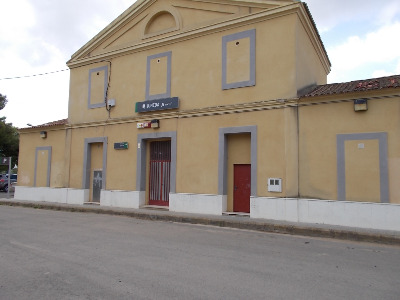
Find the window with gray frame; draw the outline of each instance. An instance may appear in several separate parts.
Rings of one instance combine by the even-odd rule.
[[[89,70],[88,98],[88,109],[103,107],[105,106],[107,89],[108,83],[108,66],[101,66],[103,67],[94,68]]]
[[[256,81],[255,78],[255,52],[256,29],[245,31],[225,36],[222,39],[222,89],[230,89],[243,87],[254,86]]]
[[[171,60],[172,52],[168,51],[170,52],[166,52],[153,55],[147,57],[146,89],[146,95],[145,93],[146,100],[153,100],[165,98],[169,98],[171,94]]]

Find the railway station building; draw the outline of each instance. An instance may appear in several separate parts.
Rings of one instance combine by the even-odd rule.
[[[293,0],[139,0],[75,53],[67,63],[70,70],[70,86],[68,118],[33,127],[20,129],[20,152],[15,199],[134,208],[162,207],[171,211],[214,215],[231,214],[247,215],[253,218],[395,230],[400,229],[400,75],[341,83],[326,84],[331,64],[327,53],[306,3]]]

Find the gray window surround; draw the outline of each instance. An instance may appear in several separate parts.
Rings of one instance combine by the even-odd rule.
[[[244,87],[254,86],[256,83],[256,51],[256,29],[251,29],[253,30],[249,30],[233,34],[222,37],[222,89],[224,90],[237,88]],[[250,38],[250,75],[250,79],[247,81],[235,82],[231,83],[227,83],[227,43],[235,40],[239,40],[245,38]]]
[[[50,179],[51,165],[52,151],[52,147],[50,146],[47,146],[43,147],[36,147],[35,154],[34,176],[34,182],[33,184],[35,188],[36,186],[37,178],[37,174],[38,152],[41,151],[48,151],[47,171],[46,186],[46,187],[50,187]]]
[[[387,144],[387,132],[379,132],[375,133],[364,133],[342,134],[337,134],[337,194],[338,200],[346,201],[346,183],[345,160],[345,141],[364,140],[378,140],[379,146],[379,157],[380,179],[380,199],[382,203],[389,203],[388,159],[387,156],[388,151]]]
[[[100,67],[92,69],[89,70],[89,75],[88,94],[88,109],[103,107],[105,106],[105,100],[107,90],[108,82],[108,66],[103,66],[101,67]],[[101,71],[103,71],[105,72],[104,81],[104,86],[103,97],[104,101],[103,101],[100,103],[96,103],[92,104],[91,101],[91,77],[93,73],[96,73]]]
[[[136,191],[146,191],[146,164],[147,158],[146,156],[148,144],[147,141],[150,141],[160,139],[171,139],[171,158],[170,189],[170,193],[176,193],[176,173],[177,151],[177,134],[174,130],[170,132],[158,132],[154,133],[138,134],[137,139],[138,144],[137,155],[136,178]]]
[[[97,137],[95,138],[85,138],[84,143],[84,156],[83,165],[82,188],[85,189],[90,189],[90,181],[91,159],[91,144],[96,143],[103,143],[103,155],[102,160],[103,168],[102,166],[103,174],[102,189],[106,189],[107,167],[107,153],[108,137]]]
[[[218,170],[218,195],[227,195],[227,162],[228,154],[227,139],[227,135],[236,134],[250,133],[251,135],[251,188],[251,196],[257,196],[257,126],[245,126],[241,127],[228,127],[219,129],[219,147]]]
[[[146,83],[145,100],[153,100],[172,97],[171,96],[171,63],[172,51],[167,51],[169,52],[165,52],[153,55],[147,57],[147,64],[146,79]],[[150,70],[151,60],[158,58],[162,58],[160,57],[167,57],[167,76],[166,89],[166,93],[160,94],[150,95]]]

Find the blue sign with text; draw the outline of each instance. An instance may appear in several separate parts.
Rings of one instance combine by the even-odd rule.
[[[136,102],[136,107],[135,111],[140,113],[141,112],[164,110],[178,108],[179,106],[179,101],[178,97],[173,97],[171,98],[165,98],[161,99],[151,100],[140,102]]]

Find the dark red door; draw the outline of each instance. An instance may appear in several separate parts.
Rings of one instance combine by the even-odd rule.
[[[250,202],[251,180],[251,164],[234,164],[234,180],[233,203],[233,208],[235,212],[241,212],[250,213]]]
[[[149,198],[149,205],[169,206],[170,179],[171,155],[171,141],[156,141],[150,143],[150,163]]]

